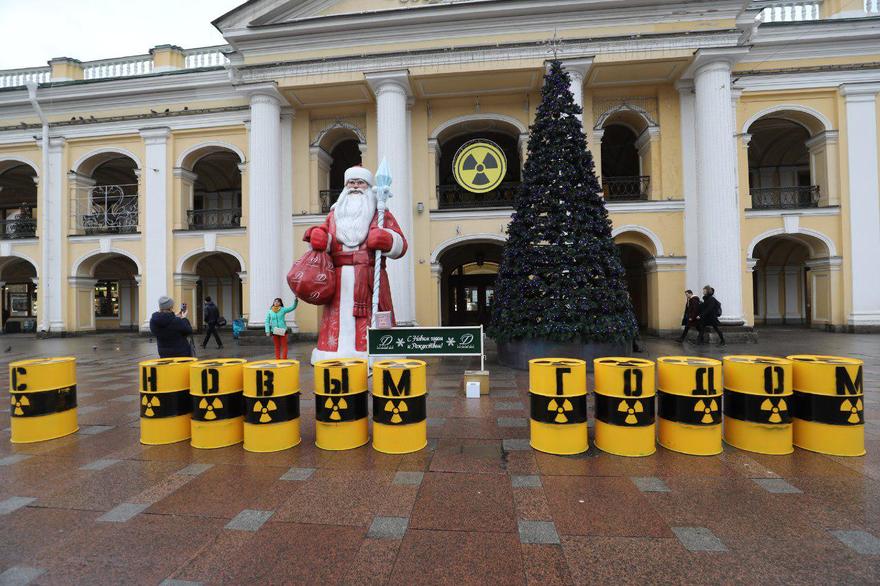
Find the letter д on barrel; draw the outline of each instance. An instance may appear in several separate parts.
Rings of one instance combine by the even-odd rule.
[[[594,359],[596,419],[595,430],[595,444],[602,450],[616,455],[636,457],[650,455],[656,451],[655,428],[655,364],[649,360],[621,357],[608,357]]]

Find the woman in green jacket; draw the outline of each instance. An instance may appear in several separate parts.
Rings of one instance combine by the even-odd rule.
[[[287,328],[285,320],[286,314],[292,311],[297,307],[298,301],[296,298],[291,306],[287,307],[283,307],[283,302],[281,298],[275,298],[272,305],[267,313],[265,321],[265,331],[267,336],[272,336],[275,349],[275,359],[287,359]]]

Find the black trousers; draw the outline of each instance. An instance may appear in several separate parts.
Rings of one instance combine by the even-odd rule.
[[[705,336],[706,331],[708,327],[711,327],[719,338],[721,344],[725,343],[724,337],[716,323],[704,324],[700,323],[698,326],[699,335],[698,340],[700,343],[704,342]]]
[[[213,335],[219,349],[223,345],[216,328],[217,328],[216,323],[207,323],[207,330],[205,338],[203,342],[202,347],[206,347],[209,341],[211,336]]]

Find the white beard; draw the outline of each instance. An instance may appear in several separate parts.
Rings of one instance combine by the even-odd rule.
[[[347,247],[357,248],[365,241],[377,207],[377,201],[372,189],[368,187],[363,193],[349,189],[344,189],[333,207],[336,227],[336,238]]]

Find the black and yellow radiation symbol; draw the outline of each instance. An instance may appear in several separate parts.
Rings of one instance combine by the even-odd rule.
[[[854,403],[849,399],[845,399],[841,404],[840,411],[848,414],[847,422],[851,424],[858,424],[863,422],[862,418],[864,406],[860,397]]]
[[[384,409],[386,412],[391,413],[390,422],[392,424],[402,423],[404,421],[403,416],[409,410],[405,401],[400,401],[395,405],[394,400],[386,402]]]
[[[486,193],[495,189],[502,183],[507,171],[507,163],[506,158],[501,148],[493,142],[485,139],[477,139],[465,143],[457,152],[453,160],[453,169],[455,180],[462,188],[474,193]]]
[[[566,413],[574,410],[574,407],[570,400],[565,399],[561,402],[557,402],[554,398],[548,402],[547,410],[555,413],[554,420],[553,418],[554,423],[564,424],[569,422]]]
[[[142,394],[141,403],[144,408],[144,417],[154,417],[156,414],[154,407],[157,411],[161,404],[159,398],[154,396],[155,397],[148,397]]]
[[[700,424],[712,424],[716,423],[715,416],[719,410],[717,401],[713,399],[707,403],[705,400],[699,399],[694,406],[694,412],[699,415],[701,414]]]
[[[25,408],[30,407],[30,401],[26,395],[13,394],[11,397],[11,402],[13,409],[13,415],[18,416],[23,416],[25,413]]]
[[[621,414],[626,414],[624,421],[627,425],[634,425],[638,423],[638,414],[644,413],[644,408],[641,401],[636,400],[631,403],[626,400],[621,400],[617,409]]]
[[[324,408],[330,411],[329,419],[333,421],[340,421],[344,418],[340,412],[344,412],[348,407],[347,401],[341,397],[335,400],[329,396],[325,401]]]
[[[776,400],[766,399],[761,403],[760,410],[766,412],[769,423],[780,423],[789,422],[784,419],[788,414],[788,409],[786,401],[781,398]]]

